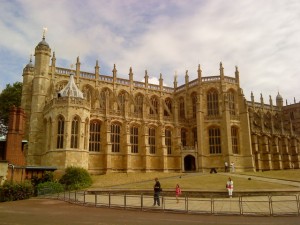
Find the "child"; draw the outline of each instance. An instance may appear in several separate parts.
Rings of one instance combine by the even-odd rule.
[[[233,182],[231,178],[229,177],[227,182],[226,185],[226,189],[227,187],[229,197],[232,198],[233,186]]]
[[[177,203],[179,203],[179,199],[178,198],[181,194],[181,190],[179,184],[177,184],[176,187],[175,191],[176,193],[176,197]]]

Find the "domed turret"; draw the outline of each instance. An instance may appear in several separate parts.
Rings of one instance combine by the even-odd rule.
[[[282,96],[279,94],[279,91],[277,97],[276,95],[276,100],[283,100]]]
[[[279,107],[283,107],[283,99],[281,95],[280,96],[279,91],[276,97],[276,105]]]
[[[45,41],[45,37],[43,37],[42,42],[41,40],[38,44],[38,46],[44,46],[49,47],[49,44]]]
[[[29,63],[24,67],[26,68],[33,68],[34,66],[32,62],[32,57],[31,55]]]

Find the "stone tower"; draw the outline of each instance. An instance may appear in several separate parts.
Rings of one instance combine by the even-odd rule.
[[[23,101],[22,106],[24,106],[27,114],[29,110],[30,124],[28,128],[28,149],[27,164],[32,165],[40,165],[41,161],[41,156],[44,150],[43,126],[40,124],[43,124],[43,111],[45,104],[46,94],[50,84],[49,67],[51,52],[51,50],[48,44],[45,40],[45,31],[41,42],[39,42],[35,49],[35,57],[34,72],[32,77],[32,70],[26,70],[23,76],[23,81],[25,85],[23,90],[27,92],[23,94],[30,93],[30,80],[31,82],[31,96],[24,96],[22,100]]]

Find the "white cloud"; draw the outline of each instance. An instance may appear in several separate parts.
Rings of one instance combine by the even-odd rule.
[[[257,101],[261,92],[266,100],[270,94],[274,99],[279,89],[283,97],[292,102],[294,96],[299,99],[298,85],[300,80],[298,73],[300,42],[300,29],[298,25],[300,20],[300,2],[296,0],[263,0],[259,1],[249,0],[240,1],[198,0],[184,1],[178,0],[158,1],[160,0],[144,1],[132,0],[128,1],[116,0],[112,1],[96,0],[81,1],[77,0],[59,0],[55,1],[45,0],[34,1],[28,0],[11,1],[7,0],[1,2],[0,17],[0,24],[1,34],[0,47],[6,51],[0,51],[0,75],[11,74],[1,81],[0,87],[4,87],[8,83],[21,79],[22,67],[28,62],[30,53],[41,39],[43,26],[48,28],[46,40],[56,53],[57,63],[61,63],[65,66],[75,62],[78,55],[82,63],[82,69],[88,71],[94,71],[95,61],[99,60],[101,72],[110,75],[114,64],[116,64],[119,76],[127,78],[129,69],[132,65],[135,80],[142,80],[144,76],[144,71],[148,70],[149,75],[158,78],[161,72],[166,84],[172,86],[174,74],[177,70],[179,85],[184,83],[185,70],[189,70],[190,80],[196,79],[197,67],[200,63],[204,76],[218,75],[219,71],[219,62],[222,61],[227,75],[234,76],[235,65],[239,66],[241,85],[248,100],[250,96],[250,91],[253,91]],[[3,63],[12,61],[7,65]]]

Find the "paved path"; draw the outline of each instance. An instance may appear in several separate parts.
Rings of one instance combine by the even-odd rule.
[[[28,200],[9,202],[0,203],[0,225],[271,225],[299,225],[299,217],[255,217],[231,216],[192,215],[188,214],[164,213],[158,213],[158,211],[146,211],[148,212],[104,208],[88,207],[67,203],[59,200],[45,199],[38,199],[34,198]]]

